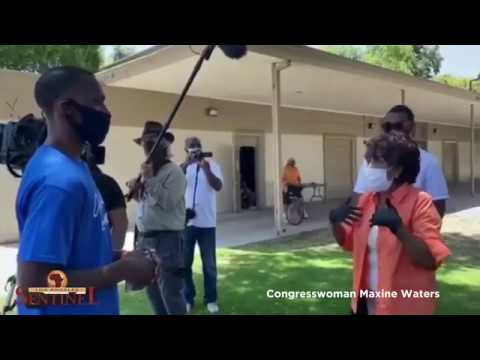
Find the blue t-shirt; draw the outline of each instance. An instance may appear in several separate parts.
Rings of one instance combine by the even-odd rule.
[[[85,163],[68,156],[52,146],[45,145],[39,148],[26,167],[17,196],[16,212],[20,235],[18,261],[46,263],[58,266],[66,271],[77,270],[91,270],[113,262],[112,242],[107,214],[100,194]],[[46,306],[37,308],[27,308],[18,300],[18,315],[51,315],[55,314],[74,315],[119,315],[119,303],[117,286],[95,290],[95,304]]]

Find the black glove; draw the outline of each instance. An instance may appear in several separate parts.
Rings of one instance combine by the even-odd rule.
[[[351,198],[348,198],[344,204],[337,208],[330,211],[329,215],[329,219],[332,225],[336,225],[344,222],[350,225],[357,221],[361,218],[362,214],[361,209],[350,205],[351,201]]]
[[[371,221],[370,219],[371,226],[377,225],[378,226],[384,226],[389,228],[393,234],[396,234],[402,225],[402,220],[398,214],[397,210],[394,208],[389,199],[386,199],[386,205],[388,206],[383,206],[379,207],[374,215],[373,215]]]

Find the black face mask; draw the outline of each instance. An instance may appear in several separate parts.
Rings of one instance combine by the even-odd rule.
[[[81,114],[82,120],[82,124],[71,123],[78,135],[82,143],[88,142],[91,146],[98,146],[104,141],[109,131],[111,115],[108,113],[100,111],[94,109],[80,104],[73,100],[69,100]]]

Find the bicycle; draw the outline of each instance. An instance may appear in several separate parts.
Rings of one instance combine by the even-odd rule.
[[[8,278],[8,279],[5,285],[5,290],[7,293],[4,306],[3,305],[2,314],[0,315],[5,315],[9,312],[13,311],[13,310],[16,306],[15,292],[17,281],[16,282],[16,277],[17,276],[13,275]]]
[[[286,214],[287,222],[291,225],[297,226],[301,224],[306,217],[305,206],[305,202],[302,195],[302,191],[307,188],[313,188],[313,194],[310,200],[311,203],[315,198],[319,198],[323,202],[325,198],[320,192],[320,190],[323,186],[325,189],[325,184],[307,183],[308,184],[303,184],[297,187],[289,186],[286,194],[287,202],[287,209]]]

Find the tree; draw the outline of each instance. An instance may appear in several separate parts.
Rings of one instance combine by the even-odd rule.
[[[136,52],[134,48],[122,45],[115,45],[113,49],[113,53],[112,58],[113,62],[115,62],[132,55]]]
[[[336,46],[327,46],[323,48],[326,51],[355,60],[365,62],[418,77],[421,77],[429,79],[438,74],[443,60],[440,54],[438,45],[431,46],[427,45],[368,45],[365,50],[356,46],[342,45]]]
[[[440,54],[438,45],[433,46],[421,45],[368,45],[365,60],[369,63],[385,67],[389,69],[406,73],[417,77],[421,77],[429,79],[438,74],[443,60]]]
[[[13,70],[34,72],[37,73],[42,73],[52,67],[66,65],[78,66],[90,71],[95,72],[99,70],[101,63],[102,54],[100,45],[0,45],[0,68],[5,68]]]
[[[354,60],[359,61],[364,61],[365,54],[365,50],[362,49],[356,46],[346,45],[338,45],[336,46],[328,45],[322,48],[325,51]]]
[[[368,63],[384,67],[396,71],[402,72],[413,75],[409,67],[409,64],[413,55],[412,45],[368,45],[365,59]]]
[[[435,75],[439,73],[443,59],[439,51],[439,46],[437,45],[430,46],[426,45],[412,45],[413,51],[413,57],[410,62],[410,68],[414,76],[426,78],[431,79]]]
[[[469,89],[469,83],[471,79],[463,77],[459,77],[447,74],[446,74],[435,77],[435,81],[439,82],[450,86],[467,90]],[[480,83],[475,81],[472,85],[472,89],[477,92],[480,92]]]

